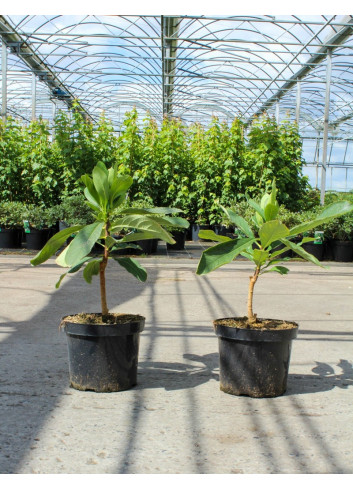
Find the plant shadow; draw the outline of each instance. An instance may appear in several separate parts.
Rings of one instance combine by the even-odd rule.
[[[139,362],[139,382],[135,389],[140,390],[152,388],[163,388],[168,391],[193,388],[208,382],[210,380],[219,381],[219,357],[218,353],[210,353],[205,355],[184,354],[183,358],[187,360],[187,363],[177,362],[157,362],[151,361]],[[309,394],[329,391],[335,388],[346,389],[353,385],[353,366],[349,361],[341,359],[337,365],[342,370],[337,375],[331,365],[323,362],[315,362],[316,366],[312,370],[312,374],[288,374],[288,387],[285,396],[304,394]]]
[[[188,363],[176,362],[157,362],[153,361],[139,362],[139,382],[135,389],[141,390],[151,388],[158,388],[162,387],[169,391],[192,388],[203,384],[211,380],[219,381],[219,374],[214,371],[218,368],[218,353],[212,353],[204,355],[184,354],[183,358],[189,361]]]
[[[289,374],[288,379],[288,388],[286,394],[287,395],[308,394],[328,391],[335,388],[346,389],[351,386],[353,386],[353,366],[349,361],[341,359],[337,365],[341,370],[340,374],[336,374],[333,368],[329,364],[322,362],[315,362],[316,366],[312,370],[313,374],[305,374],[301,375],[297,374]]]

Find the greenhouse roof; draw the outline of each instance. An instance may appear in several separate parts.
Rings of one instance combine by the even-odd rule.
[[[236,116],[247,122],[265,111],[281,118],[299,119],[301,134],[315,134],[323,130],[326,93],[330,90],[329,125],[330,137],[351,138],[353,134],[353,57],[353,15],[260,16],[163,16],[36,15],[2,15],[0,19],[0,31],[3,43],[7,46],[7,112],[28,120],[32,119],[33,87],[35,83],[36,113],[50,119],[53,113],[53,101],[56,109],[69,106],[76,97],[84,110],[95,122],[103,109],[118,129],[126,111],[136,106],[142,118],[147,111],[159,121],[166,114],[180,118],[187,123],[197,121],[207,124],[213,115],[229,121]]]

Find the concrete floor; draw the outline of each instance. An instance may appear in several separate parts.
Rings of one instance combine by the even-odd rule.
[[[293,345],[287,394],[276,399],[255,399],[232,396],[219,391],[218,347],[212,326],[212,319],[245,313],[250,262],[237,261],[204,277],[195,276],[197,258],[204,245],[189,243],[187,252],[140,259],[149,273],[148,281],[143,285],[113,263],[108,269],[108,301],[112,311],[138,313],[146,316],[146,327],[141,336],[138,385],[129,391],[106,394],[75,391],[68,386],[68,370],[66,338],[58,329],[60,318],[66,314],[84,311],[99,311],[98,280],[88,285],[77,274],[65,280],[58,291],[53,287],[62,271],[52,260],[36,268],[29,266],[30,254],[0,254],[0,473],[5,474],[290,474],[351,474],[353,470],[353,417],[352,413],[353,389],[353,264],[331,263],[328,271],[302,262],[290,262],[291,273],[284,277],[274,274],[265,274],[255,287],[255,311],[259,316],[283,318],[300,322],[300,332]]]

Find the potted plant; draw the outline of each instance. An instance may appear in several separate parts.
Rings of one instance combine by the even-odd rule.
[[[98,163],[93,170],[92,177],[85,175],[81,178],[85,185],[84,194],[93,213],[93,223],[76,225],[60,231],[50,239],[40,252],[31,261],[32,266],[36,266],[46,261],[62,247],[70,235],[75,234],[74,238],[61,252],[56,260],[57,264],[68,269],[60,278],[56,286],[58,288],[65,275],[77,272],[83,267],[83,277],[87,283],[91,283],[93,276],[99,275],[101,304],[101,312],[73,314],[64,317],[62,323],[68,342],[70,379],[71,386],[79,390],[91,390],[99,392],[107,392],[125,390],[136,384],[139,341],[139,336],[144,327],[145,318],[136,314],[110,313],[107,305],[105,272],[109,260],[112,259],[139,280],[144,282],[147,277],[146,271],[134,258],[114,256],[112,251],[129,247],[131,241],[157,238],[173,243],[173,239],[164,227],[173,224],[174,219],[166,214],[170,213],[170,209],[146,209],[128,208],[124,206],[127,192],[133,181],[130,176],[117,174],[116,168],[107,169],[103,163]],[[91,251],[96,243],[103,251],[92,255]],[[127,230],[121,240],[113,237],[122,230]],[[120,217],[112,219],[113,215],[121,205]],[[137,231],[132,234],[129,230]]]
[[[169,227],[168,230],[171,234],[175,242],[174,244],[168,243],[167,244],[167,249],[170,250],[180,251],[185,249],[186,231],[185,227],[173,226],[175,227]]]
[[[348,213],[333,220],[324,226],[324,233],[334,260],[340,262],[351,262],[353,259],[353,213]]]
[[[14,202],[6,201],[0,203],[0,248],[20,248],[22,239],[22,217],[24,204],[18,202]]]
[[[253,297],[254,287],[260,275],[270,272],[276,272],[282,275],[287,274],[289,269],[278,263],[289,259],[282,260],[278,258],[281,253],[290,249],[298,256],[317,265],[322,266],[316,258],[304,250],[302,245],[314,238],[303,238],[299,244],[292,241],[294,237],[319,226],[335,217],[353,210],[353,205],[348,202],[341,202],[333,204],[324,209],[314,220],[288,228],[278,217],[279,207],[276,197],[277,191],[274,181],[271,193],[264,193],[260,203],[248,198],[249,204],[253,210],[254,232],[246,220],[230,209],[223,209],[235,226],[241,230],[244,237],[233,239],[223,236],[218,236],[209,231],[199,232],[205,237],[220,242],[202,253],[196,274],[203,275],[233,261],[239,254],[254,262],[254,273],[250,278],[247,307],[247,316],[235,318],[224,318],[214,321],[215,332],[219,339],[220,365],[220,388],[225,392],[236,395],[247,395],[253,397],[275,397],[283,394],[286,390],[292,338],[296,337],[298,326],[296,322],[273,319],[260,319],[253,311]],[[285,245],[282,250],[276,250],[279,244]]]
[[[24,232],[25,232],[26,244],[27,249],[36,250],[41,249],[48,240],[51,228],[56,223],[56,218],[49,208],[32,204],[24,205],[23,215],[22,213]]]
[[[89,206],[87,201],[82,193],[77,195],[74,195],[63,198],[62,202],[58,207],[58,212],[59,226],[60,230],[70,226],[90,224],[94,222],[94,219],[92,215],[92,210]]]

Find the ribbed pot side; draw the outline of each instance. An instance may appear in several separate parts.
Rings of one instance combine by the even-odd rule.
[[[219,344],[220,368],[220,390],[233,395],[243,395],[257,398],[268,397],[276,397],[284,394],[287,388],[287,383],[292,341],[297,335],[298,326],[295,322],[293,329],[271,330],[242,329],[218,325],[216,320],[214,325]]]

